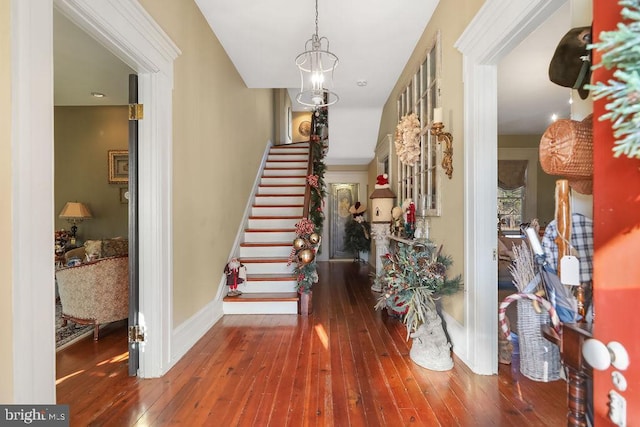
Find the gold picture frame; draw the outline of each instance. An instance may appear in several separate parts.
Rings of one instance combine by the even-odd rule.
[[[128,184],[129,161],[128,150],[108,150],[108,182],[111,184]]]

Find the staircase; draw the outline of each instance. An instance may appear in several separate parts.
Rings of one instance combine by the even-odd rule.
[[[293,274],[294,264],[287,265],[295,234],[295,225],[303,216],[304,199],[309,159],[309,144],[299,144],[274,146],[270,148],[262,175],[239,250],[240,262],[247,267],[247,281],[238,287],[244,294],[233,297],[226,296],[223,300],[223,310],[225,314],[298,314],[298,295],[295,289],[296,280]]]

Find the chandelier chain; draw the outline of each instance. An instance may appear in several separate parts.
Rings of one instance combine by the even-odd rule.
[[[318,35],[318,0],[316,0],[315,3],[315,30],[316,38]]]

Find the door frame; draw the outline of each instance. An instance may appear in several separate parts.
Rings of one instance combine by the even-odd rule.
[[[497,373],[498,365],[497,333],[498,329],[497,312],[498,306],[497,285],[497,235],[495,226],[497,215],[497,101],[497,65],[507,54],[559,8],[567,0],[533,0],[529,1],[487,0],[454,45],[463,55],[464,109],[464,260],[465,293],[464,312],[464,325],[460,325],[450,317],[447,322],[456,353],[475,373],[489,375]]]
[[[171,364],[172,299],[172,198],[171,194],[173,61],[181,52],[138,2],[125,0],[92,1],[88,0],[57,0],[46,2],[11,0],[12,68],[12,196],[13,234],[12,238],[13,352],[14,403],[55,403],[55,355],[54,322],[54,268],[51,256],[54,226],[53,217],[53,5],[138,73],[140,81],[140,101],[145,104],[145,120],[140,122],[140,217],[145,219],[140,231],[140,315],[147,333],[138,373],[142,377],[157,377],[166,372]]]

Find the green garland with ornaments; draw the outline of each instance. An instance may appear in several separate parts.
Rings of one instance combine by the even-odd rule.
[[[321,131],[327,127],[327,108],[323,110],[314,112],[313,121],[313,131],[310,140],[310,149],[313,155],[312,173],[306,177],[306,183],[310,188],[309,212],[307,218],[302,218],[296,225],[296,237],[293,241],[293,246],[289,258],[289,265],[295,262],[294,272],[297,284],[296,289],[299,294],[310,293],[313,285],[318,282],[318,278],[316,262],[316,256],[321,246],[321,238],[325,216],[323,207],[326,194],[326,185],[324,179],[326,169],[324,161],[327,151],[326,141],[322,135],[326,136],[326,131]]]
[[[604,108],[609,112],[601,116],[599,120],[611,120],[616,140],[613,147],[614,157],[624,155],[630,158],[640,158],[640,48],[640,0],[622,0],[618,3],[622,6],[621,16],[627,23],[618,23],[616,30],[601,32],[599,37],[600,41],[588,47],[602,52],[602,63],[594,66],[594,69],[603,66],[608,69],[616,68],[612,79],[605,83],[601,82],[585,87],[593,92],[594,100],[605,98],[609,101]]]

